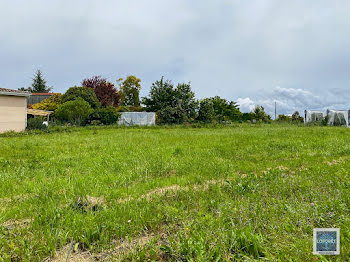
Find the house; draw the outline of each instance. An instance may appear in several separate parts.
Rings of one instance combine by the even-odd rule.
[[[21,131],[25,130],[27,121],[27,98],[32,94],[28,92],[9,89],[0,88],[0,133],[13,130],[14,131]]]

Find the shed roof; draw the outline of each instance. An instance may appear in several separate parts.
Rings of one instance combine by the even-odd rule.
[[[38,110],[36,109],[27,109],[27,114],[34,115],[43,116],[47,116],[53,113],[53,111]]]
[[[4,95],[19,96],[29,96],[32,94],[29,92],[23,91],[10,89],[2,88],[0,88],[0,95]]]

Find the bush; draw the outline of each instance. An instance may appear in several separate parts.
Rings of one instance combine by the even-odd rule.
[[[46,130],[47,128],[47,126],[43,124],[43,119],[41,118],[29,118],[27,122],[27,130]]]
[[[283,114],[280,114],[276,120],[276,121],[281,122],[290,122],[291,120],[292,119],[288,116]]]
[[[106,125],[116,124],[120,117],[120,115],[117,110],[113,107],[106,107],[108,108],[103,108],[97,109],[92,113],[87,121],[87,123],[94,125],[97,125],[101,124]]]
[[[185,118],[185,111],[178,107],[172,107],[168,106],[164,108],[157,112],[160,120],[160,123],[165,124],[180,124],[184,122]]]
[[[66,121],[79,125],[88,118],[93,111],[89,103],[82,99],[83,98],[78,98],[77,100],[71,101],[66,102],[59,106],[55,113],[56,117],[60,120]]]
[[[51,98],[45,99],[39,103],[33,104],[32,107],[34,109],[51,111],[55,111],[61,103],[62,97],[62,95],[60,94],[55,94],[50,97]]]
[[[68,89],[64,95],[62,97],[62,103],[65,103],[69,101],[73,101],[79,98],[83,99],[84,100],[89,103],[89,105],[93,108],[97,108],[101,105],[100,104],[96,95],[93,89],[88,87],[79,87],[75,86]]]

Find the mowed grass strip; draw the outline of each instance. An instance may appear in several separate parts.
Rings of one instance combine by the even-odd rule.
[[[312,251],[312,231],[314,227],[339,227],[341,231],[341,256],[326,258],[332,261],[350,261],[350,181],[348,172],[350,155],[350,129],[334,127],[302,127],[286,125],[257,125],[251,126],[243,124],[220,128],[99,128],[93,129],[83,128],[71,133],[57,133],[17,137],[0,137],[0,259],[7,261],[31,261],[54,260],[69,254],[88,260],[118,260],[137,261],[152,260],[175,261],[252,261],[256,260],[277,261],[315,261]]]

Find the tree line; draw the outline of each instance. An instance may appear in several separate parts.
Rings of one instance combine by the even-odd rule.
[[[236,102],[227,100],[218,96],[197,100],[189,82],[173,84],[173,82],[162,77],[152,84],[148,96],[140,98],[141,83],[141,79],[129,74],[125,79],[120,78],[113,83],[100,76],[96,76],[88,78],[82,80],[79,86],[70,87],[63,95],[59,94],[55,94],[39,103],[30,106],[35,109],[54,111],[54,117],[58,120],[64,122],[70,122],[78,125],[85,124],[111,124],[116,122],[120,112],[131,111],[139,111],[156,112],[156,121],[160,124],[178,124],[198,122],[209,123],[225,123],[235,121],[270,121],[271,117],[265,112],[263,106],[257,106],[249,113],[242,113],[239,108]],[[33,79],[33,84],[27,88],[22,88],[19,90],[29,91],[33,93],[44,93],[52,91],[52,87],[48,87],[41,71],[38,70]]]

